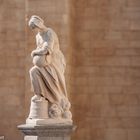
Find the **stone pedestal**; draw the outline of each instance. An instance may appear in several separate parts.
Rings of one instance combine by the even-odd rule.
[[[44,98],[40,98],[40,96],[38,100],[36,95],[34,95],[31,100],[30,111],[28,118],[37,119],[38,118],[43,119],[47,119],[48,117],[48,100],[47,102]],[[35,98],[36,98],[36,100],[32,100]]]
[[[73,125],[66,125],[62,124],[64,125],[57,124],[59,125],[54,124],[56,125],[36,125],[22,124],[24,125],[19,125],[18,128],[20,130],[25,134],[24,140],[69,140],[71,139],[71,135],[73,131],[74,131],[76,127]]]

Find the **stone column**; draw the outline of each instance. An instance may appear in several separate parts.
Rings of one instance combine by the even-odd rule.
[[[24,140],[69,140],[71,139],[71,135],[74,130],[75,130],[76,126],[72,125],[59,125],[61,124],[57,125],[36,125],[22,124],[24,125],[19,125],[18,128],[20,130],[25,134]]]

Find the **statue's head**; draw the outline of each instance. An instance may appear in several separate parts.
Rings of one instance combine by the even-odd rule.
[[[35,15],[31,16],[31,17],[28,24],[31,29],[40,28],[38,29],[43,29],[44,25],[44,21],[38,16]]]

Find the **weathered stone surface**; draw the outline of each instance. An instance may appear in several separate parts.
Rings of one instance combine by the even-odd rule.
[[[28,139],[39,140],[70,140],[71,135],[74,130],[75,130],[76,126],[70,125],[59,125],[61,124],[57,125],[56,124],[52,125],[30,125],[24,124],[26,125],[19,125],[18,128],[20,130],[25,134],[24,140],[30,140]]]

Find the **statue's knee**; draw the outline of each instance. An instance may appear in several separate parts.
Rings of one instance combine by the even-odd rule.
[[[31,68],[29,72],[31,76],[32,75],[39,73],[38,72],[37,66],[36,68],[35,66]]]

